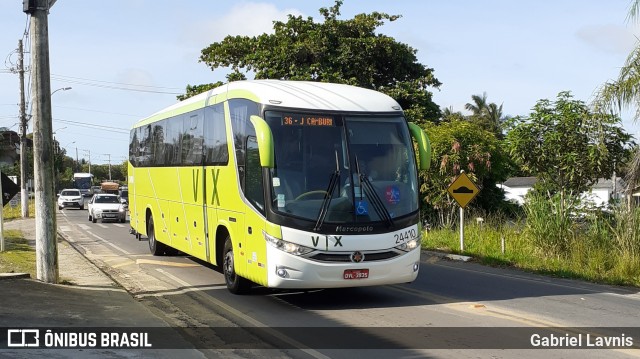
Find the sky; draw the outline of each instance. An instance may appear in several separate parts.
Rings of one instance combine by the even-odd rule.
[[[71,157],[88,160],[93,164],[122,163],[128,154],[128,131],[136,121],[177,102],[176,95],[183,93],[186,86],[225,80],[226,69],[213,70],[198,61],[201,50],[229,35],[253,36],[272,32],[274,20],[286,21],[287,14],[310,16],[320,22],[319,8],[333,6],[333,0],[207,1],[133,0],[90,1],[82,0],[58,0],[50,10],[48,21],[53,123],[54,136]],[[344,0],[340,17],[347,20],[360,13],[381,12],[402,16],[399,20],[384,24],[378,31],[416,49],[419,62],[433,69],[442,86],[432,90],[435,102],[443,109],[449,107],[463,112],[472,95],[486,93],[489,101],[503,106],[503,114],[513,116],[527,116],[539,99],[555,99],[559,91],[571,91],[575,98],[589,103],[600,86],[616,77],[627,56],[637,43],[640,27],[625,20],[631,0],[553,0],[533,1],[489,0],[480,2],[468,0]],[[18,59],[16,51],[19,38],[29,47],[28,20],[20,0],[0,0],[0,71],[0,126],[18,131],[19,78],[14,70]],[[622,117],[624,128],[639,139],[640,127],[627,112]],[[28,67],[30,58],[28,52],[25,60]]]

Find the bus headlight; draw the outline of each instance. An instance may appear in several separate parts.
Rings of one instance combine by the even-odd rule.
[[[421,234],[419,234],[418,237],[411,239],[400,245],[395,247],[397,249],[408,252],[418,247],[420,247],[421,243]]]
[[[313,249],[308,247],[285,241],[281,239],[272,236],[263,231],[264,237],[268,244],[278,249],[290,254],[297,255],[303,255],[309,253],[313,251]]]

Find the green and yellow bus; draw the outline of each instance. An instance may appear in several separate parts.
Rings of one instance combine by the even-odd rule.
[[[419,270],[421,236],[418,201],[419,187],[417,171],[429,167],[430,151],[428,138],[418,126],[407,122],[398,103],[388,96],[375,91],[341,84],[296,81],[257,80],[232,82],[178,103],[136,123],[130,133],[129,192],[132,233],[139,239],[146,235],[152,254],[159,255],[180,251],[223,268],[227,289],[236,294],[248,291],[253,284],[276,288],[329,288],[378,285],[411,282],[416,278]]]

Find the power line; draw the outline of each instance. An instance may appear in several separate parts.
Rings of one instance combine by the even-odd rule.
[[[178,90],[182,90],[182,88],[172,87],[155,86],[149,85],[144,85],[127,83],[115,82],[100,80],[89,79],[80,77],[69,76],[63,75],[52,74],[53,76],[61,78],[66,78],[76,80],[80,80],[94,82],[110,84],[128,86],[141,87],[146,88],[167,89]]]
[[[96,138],[100,139],[104,141],[108,140],[109,142],[113,142],[130,143],[128,136],[124,137],[107,137],[103,135],[93,135],[89,134],[85,131],[86,132],[76,132],[72,130],[70,131],[65,131],[64,134],[67,138],[67,135],[75,135],[70,138],[83,138],[81,139],[90,138]],[[58,137],[63,138],[62,133]],[[118,134],[123,135],[125,134],[119,133],[115,133]]]
[[[129,134],[130,130],[128,129],[108,126],[102,125],[93,124],[80,122],[61,119],[53,119],[56,121],[77,126],[97,129],[101,129],[107,131],[119,133],[124,133]]]
[[[30,16],[27,14],[26,16],[25,29],[23,33],[23,40],[28,39],[29,37],[30,20]]]
[[[53,106],[59,108],[64,108],[78,110],[92,112],[102,113],[115,115],[128,116],[137,118],[141,118],[145,116],[128,114],[110,112],[106,111],[88,109],[72,107],[55,105],[57,106]]]
[[[176,92],[155,90],[139,88],[133,88],[136,87],[142,87],[157,88],[162,89],[167,87],[158,87],[143,85],[129,84],[115,83],[102,81],[83,79],[78,80],[71,77],[68,77],[56,75],[52,75],[51,78],[61,82],[69,83],[79,85],[91,86],[95,87],[129,91],[161,94],[180,95],[183,93],[181,92]],[[115,84],[119,84],[122,86],[115,86]],[[131,87],[122,87],[124,86],[133,86]]]

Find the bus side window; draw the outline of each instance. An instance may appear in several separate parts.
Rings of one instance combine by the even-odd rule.
[[[204,111],[199,110],[186,114],[183,118],[182,148],[182,163],[185,165],[197,165],[202,163],[203,153],[203,138],[204,134],[203,125],[203,121]]]
[[[260,164],[259,150],[257,141],[255,136],[247,136],[246,151],[245,182],[245,196],[264,214],[264,197],[262,168]]]
[[[225,165],[228,163],[229,157],[226,128],[224,116],[224,111],[223,104],[220,103],[212,106],[208,106],[205,110],[204,131],[203,147],[205,147],[204,154],[205,157],[204,161],[206,165]]]

